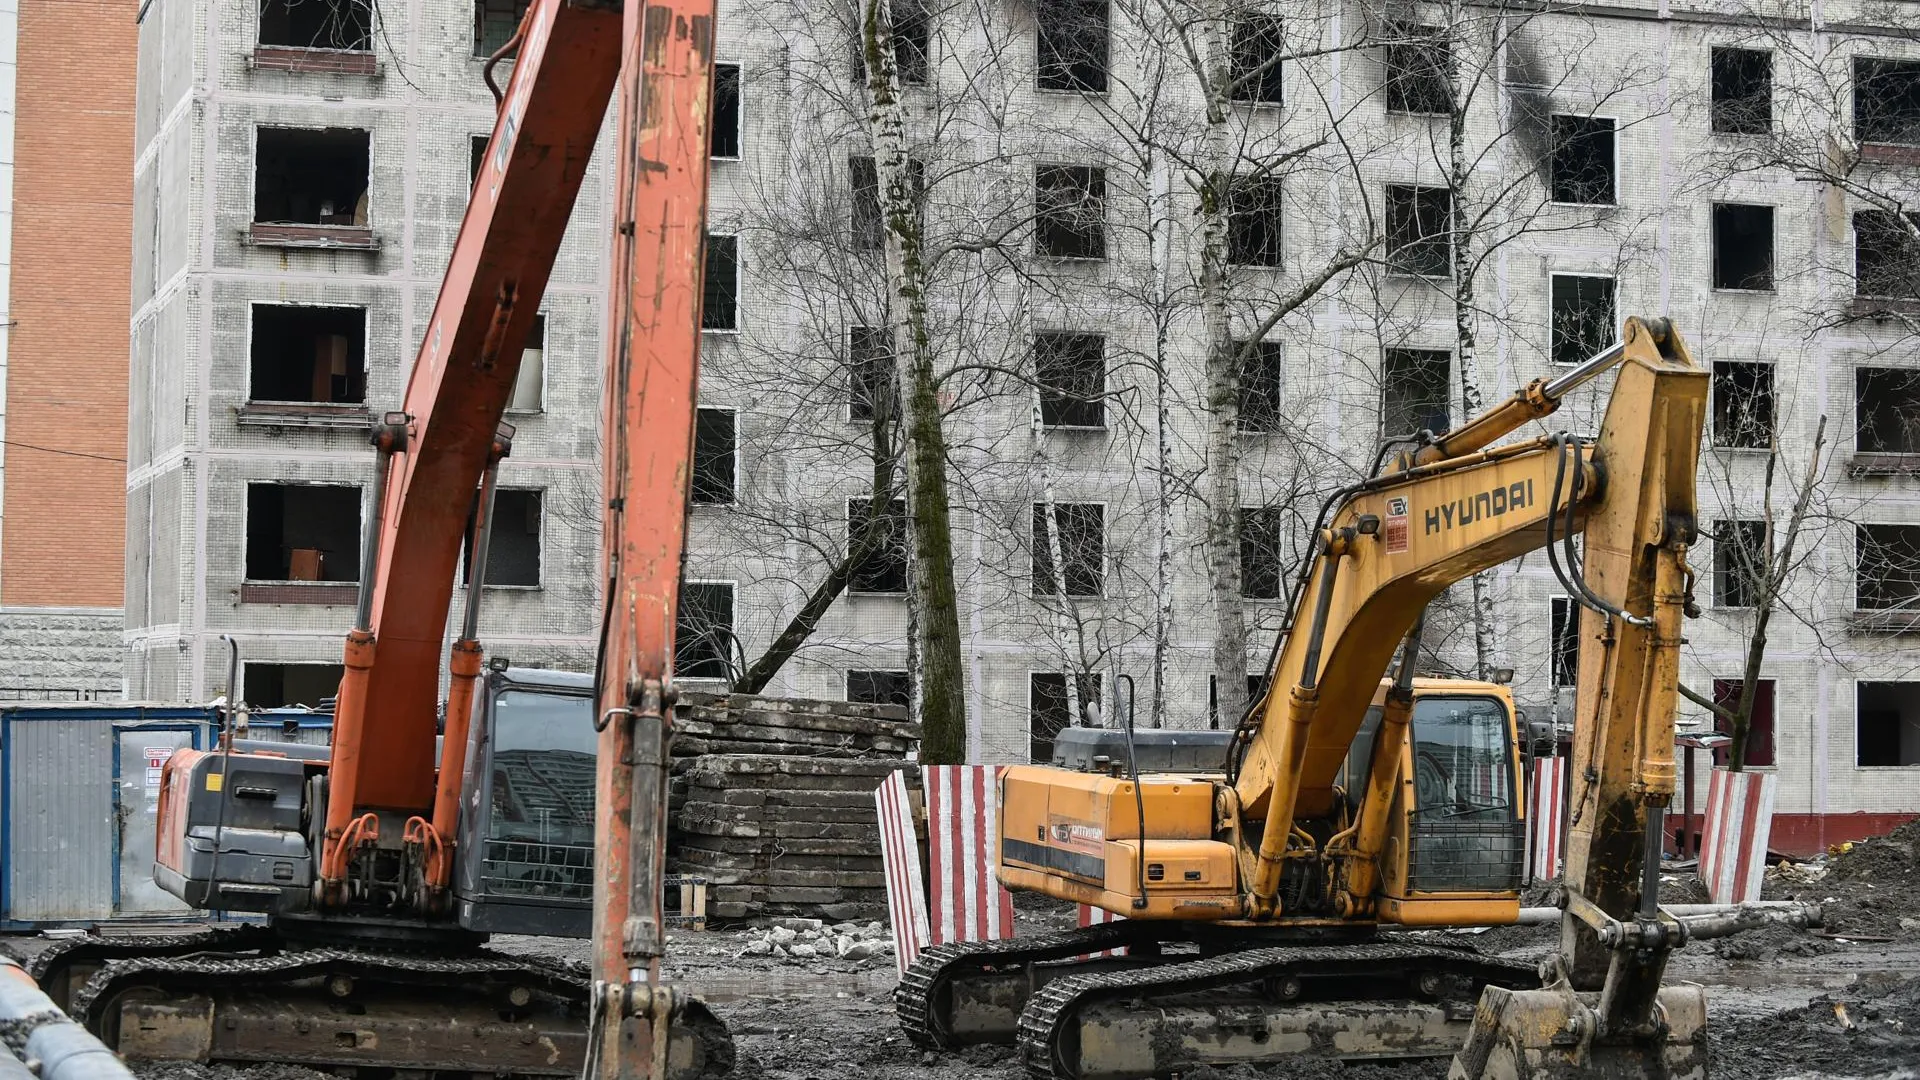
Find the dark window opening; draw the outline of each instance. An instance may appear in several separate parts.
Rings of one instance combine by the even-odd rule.
[[[898,400],[897,383],[890,332],[884,328],[854,326],[849,329],[848,364],[848,386],[849,418],[854,421],[872,421],[883,408],[888,417],[895,415],[895,404]]]
[[[1770,562],[1767,522],[1761,520],[1724,520],[1716,523],[1712,536],[1714,542],[1713,565],[1713,596],[1715,606],[1723,608],[1751,608],[1756,606]]]
[[[1861,452],[1879,453],[1920,454],[1920,369],[1858,368],[1855,373],[1856,449]]]
[[[1388,261],[1396,272],[1417,276],[1446,277],[1452,273],[1451,200],[1448,188],[1389,184],[1386,189],[1386,214]]]
[[[1106,257],[1105,232],[1105,172],[1103,168],[1083,166],[1041,166],[1036,171],[1036,213],[1035,236],[1036,254],[1059,258],[1102,259]]]
[[[1743,764],[1749,767],[1767,767],[1775,765],[1775,680],[1760,679],[1755,682],[1753,702],[1748,725],[1748,735]],[[1741,679],[1713,679],[1713,700],[1717,706],[1737,711],[1743,683]],[[1715,731],[1732,736],[1732,722],[1715,714]],[[1725,767],[1731,755],[1730,747],[1714,750],[1715,766]]]
[[[1108,89],[1109,0],[1041,0],[1038,16],[1038,88],[1049,90],[1103,93]]]
[[[1281,560],[1284,521],[1282,509],[1275,507],[1241,507],[1239,526],[1240,539],[1241,596],[1251,599],[1280,599],[1284,572]]]
[[[1104,506],[1097,504],[1054,503],[1055,533],[1062,560],[1062,578],[1069,597],[1097,597],[1102,593],[1105,566],[1104,537]],[[1032,547],[1031,568],[1034,596],[1056,596],[1055,572],[1046,527],[1045,503],[1032,506]]]
[[[541,585],[542,493],[538,490],[500,489],[495,494],[492,524],[488,539],[484,585],[534,587]],[[474,515],[469,514],[462,549],[462,584],[472,580],[469,560],[475,540]]]
[[[1717,289],[1773,290],[1773,266],[1774,244],[1772,206],[1716,204],[1712,207],[1713,287]]]
[[[733,409],[699,408],[697,412],[691,483],[691,502],[698,504],[729,504],[735,502],[736,482],[736,413]]]
[[[1105,337],[1097,334],[1042,332],[1034,335],[1035,376],[1037,381],[1042,425],[1048,427],[1101,428],[1105,426]]]
[[[506,45],[516,34],[532,0],[475,0],[474,56],[489,57]]]
[[[1857,574],[1856,581],[1856,605],[1861,610],[1897,610],[1910,611],[1920,608],[1920,525],[1856,525]]]
[[[1855,292],[1858,296],[1920,299],[1920,212],[1901,215],[1876,210],[1856,212],[1854,216],[1856,272]]]
[[[1387,438],[1402,438],[1417,435],[1423,431],[1441,434],[1450,428],[1450,391],[1451,353],[1445,350],[1394,348],[1383,352],[1381,401],[1382,435]]]
[[[845,700],[853,703],[907,707],[910,703],[911,683],[908,671],[876,670],[851,670],[846,673]]]
[[[1615,121],[1611,119],[1556,114],[1552,119],[1553,144],[1549,167],[1551,200],[1560,203],[1609,205],[1615,203]]]
[[[732,583],[684,582],[680,588],[676,615],[675,674],[686,679],[729,679],[734,671],[734,649],[735,592]]]
[[[1714,48],[1711,52],[1711,129],[1718,134],[1767,134],[1771,124],[1772,54],[1766,51],[1734,48]]]
[[[723,159],[738,159],[741,155],[741,68],[739,64],[721,63],[714,65],[710,123],[710,157]]]
[[[932,20],[923,0],[896,0],[890,5],[891,27],[896,77],[899,85],[923,85],[928,81],[930,70]],[[850,69],[855,80],[867,80],[864,29],[857,24],[850,45]],[[863,6],[858,12],[864,14]]]
[[[469,137],[470,147],[470,192],[477,187],[478,175],[486,161],[487,150],[490,145],[491,135],[473,135]]]
[[[1239,364],[1237,429],[1242,432],[1271,432],[1279,430],[1281,423],[1281,401],[1283,348],[1281,343],[1270,341],[1250,342],[1237,341],[1232,344],[1238,355]]]
[[[1391,33],[1402,40],[1390,42],[1384,46],[1385,82],[1385,107],[1388,112],[1422,115],[1449,115],[1452,110],[1452,90],[1453,60],[1446,31],[1433,27],[1411,26],[1394,28]]]
[[[1276,177],[1234,178],[1227,194],[1227,261],[1233,265],[1276,267],[1282,265],[1282,196],[1280,179]]]
[[[252,483],[247,485],[245,577],[253,581],[355,582],[359,576],[361,524],[361,494],[358,486],[335,486]]]
[[[1063,673],[1031,673],[1029,696],[1030,762],[1047,764],[1052,762],[1054,741],[1060,731],[1071,726],[1085,726],[1088,722],[1086,711],[1089,704],[1098,705],[1102,694],[1102,675],[1097,673],[1075,675],[1075,689],[1082,715],[1073,717],[1067,690],[1067,675]]]
[[[706,238],[701,321],[702,330],[734,330],[738,328],[739,274],[738,238],[734,236],[709,234]]]
[[[1746,449],[1763,449],[1771,446],[1774,426],[1774,368],[1769,362],[1714,362],[1712,374],[1713,441],[1715,446]]]
[[[316,708],[324,701],[337,697],[339,685],[344,672],[344,665],[297,663],[289,664],[248,662],[243,669],[243,699],[253,709],[295,708],[299,707]]]
[[[1254,13],[1241,16],[1232,24],[1230,58],[1231,99],[1235,101],[1280,105],[1283,101],[1281,57],[1285,54],[1282,20],[1275,14]]]
[[[260,10],[260,45],[355,51],[371,50],[371,0],[263,0]]]
[[[1218,700],[1217,677],[1209,673],[1208,680],[1208,712],[1210,729],[1219,730],[1221,725],[1218,709],[1219,705]],[[1258,674],[1247,674],[1246,679],[1248,704],[1258,701],[1265,676]]]
[[[1578,667],[1580,610],[1570,597],[1552,597],[1551,601],[1550,677],[1550,685],[1554,687],[1570,687],[1577,684]]]
[[[365,402],[365,363],[366,313],[364,308],[257,305],[252,308],[249,397],[251,401],[356,404]]]
[[[1856,762],[1859,767],[1888,767],[1920,765],[1920,682],[1866,682],[1857,683]]]
[[[1920,145],[1920,60],[1903,60],[1856,58],[1854,62],[1854,117],[1856,138],[1862,143],[1908,145]]]
[[[370,143],[368,131],[342,128],[304,129],[262,127],[257,132],[254,221],[261,223],[362,226],[368,225]]]
[[[893,499],[888,501],[877,522],[873,522],[872,540],[863,557],[857,558],[852,565],[847,586],[850,591],[866,593],[905,593],[908,584],[909,566],[906,527],[906,505],[904,499]],[[850,557],[858,553],[862,538],[867,536],[875,500],[861,498],[847,500],[848,529],[847,542]]]
[[[539,412],[544,406],[544,358],[546,339],[546,313],[537,313],[524,344],[513,390],[507,406],[508,411],[523,412]]]
[[[1615,339],[1615,281],[1609,277],[1568,275],[1553,275],[1551,283],[1551,334],[1550,351],[1553,362],[1560,364],[1578,364],[1605,350]]]
[[[851,227],[852,245],[856,251],[879,252],[884,250],[886,225],[882,205],[882,197],[876,160],[869,156],[851,156],[849,160]],[[910,157],[907,162],[907,179],[917,209],[925,189],[924,163]]]

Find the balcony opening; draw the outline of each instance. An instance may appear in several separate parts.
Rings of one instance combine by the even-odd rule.
[[[869,156],[850,156],[849,161],[851,240],[856,251],[881,253],[884,249],[886,224],[882,204],[879,176],[875,159]],[[925,188],[924,165],[921,160],[909,158],[907,162],[908,179],[916,208],[924,197]]]
[[[1552,118],[1553,142],[1549,165],[1549,181],[1552,202],[1571,204],[1610,205],[1616,202],[1615,120],[1607,118],[1555,114]]]
[[[1855,292],[1857,296],[1915,300],[1920,299],[1920,213],[1894,214],[1889,211],[1857,211],[1854,216],[1856,277]]]
[[[1716,523],[1711,533],[1713,544],[1713,603],[1718,608],[1755,608],[1760,598],[1760,591],[1770,565],[1767,521],[1761,520],[1723,520]]]
[[[925,85],[930,71],[932,18],[924,0],[893,0],[889,8],[896,77],[901,86]],[[864,33],[856,18],[855,31],[849,43],[850,69],[855,80],[865,83],[867,79]]]
[[[688,679],[731,679],[735,669],[735,586],[729,582],[689,582],[681,584],[676,615],[675,675]]]
[[[1764,135],[1770,130],[1772,99],[1772,54],[1766,51],[1735,48],[1712,48],[1711,53],[1711,129],[1715,134]]]
[[[476,57],[491,57],[515,36],[532,0],[476,0],[474,10],[474,39],[473,52]]]
[[[1770,206],[1726,204],[1716,204],[1712,207],[1713,287],[1717,289],[1769,291],[1773,289],[1774,235],[1774,209]]]
[[[1052,763],[1055,739],[1060,731],[1070,726],[1085,726],[1090,723],[1085,710],[1091,704],[1096,706],[1102,701],[1102,676],[1098,673],[1073,675],[1081,716],[1073,715],[1067,689],[1068,674],[1063,673],[1036,672],[1030,674],[1029,699],[1030,762],[1040,764]]]
[[[263,0],[260,9],[260,44],[264,46],[352,51],[370,51],[372,16],[370,0]]]
[[[1054,507],[1054,527],[1062,563],[1061,574],[1068,597],[1096,597],[1102,594],[1105,565],[1104,536],[1104,505],[1098,504],[1056,503]],[[1031,568],[1034,596],[1055,596],[1057,592],[1052,552],[1047,533],[1045,503],[1035,503],[1032,508],[1032,547]]]
[[[288,224],[367,227],[371,138],[366,130],[342,128],[308,129],[261,127],[257,133],[254,222],[262,224]]]
[[[1854,118],[1856,139],[1863,144],[1920,146],[1920,60],[1901,60],[1858,57],[1854,61]]]
[[[1041,0],[1038,13],[1038,89],[1045,90],[1094,93],[1106,93],[1108,86],[1109,39],[1109,0]]]
[[[1920,765],[1920,682],[1863,682],[1857,683],[1856,762],[1859,767],[1891,767]]]
[[[542,411],[544,404],[544,357],[546,349],[547,322],[545,313],[537,313],[523,347],[522,355],[515,382],[507,407],[509,411],[529,413]]]
[[[1237,18],[1232,25],[1230,61],[1231,99],[1243,103],[1279,105],[1283,103],[1282,58],[1286,51],[1281,18],[1265,13],[1247,13]]]
[[[1240,511],[1239,530],[1240,537],[1241,595],[1249,599],[1280,599],[1285,569],[1282,562],[1285,522],[1282,507],[1241,507]]]
[[[489,535],[484,584],[490,586],[535,587],[541,585],[541,552],[543,493],[537,490],[503,488],[496,491],[492,528]],[[474,549],[474,517],[470,513],[462,548],[462,584],[471,581],[471,570],[466,556]]]
[[[1857,368],[1855,374],[1856,450],[1863,453],[1920,454],[1920,370],[1887,368]]]
[[[1388,112],[1418,115],[1449,115],[1453,107],[1451,86],[1453,62],[1446,31],[1437,28],[1420,26],[1399,26],[1389,32],[1403,40],[1390,42],[1383,47],[1385,70],[1385,107]]]
[[[906,707],[910,704],[911,685],[909,672],[901,670],[851,670],[846,673],[845,700],[852,703]]]
[[[1227,193],[1227,262],[1242,266],[1279,267],[1283,262],[1282,199],[1281,181],[1276,176],[1234,178]]]
[[[1098,334],[1041,332],[1034,335],[1035,378],[1038,385],[1041,424],[1050,428],[1105,428],[1105,337]]]
[[[1451,198],[1448,188],[1404,185],[1387,185],[1386,192],[1387,257],[1393,271],[1404,274],[1427,277],[1449,277],[1452,273]]]
[[[906,504],[904,499],[893,499],[888,501],[874,527],[873,542],[863,558],[859,558],[852,567],[847,587],[849,591],[858,593],[901,594],[907,590],[909,570],[906,527]],[[848,521],[847,545],[850,554],[856,553],[872,519],[873,499],[850,499],[846,502]]]
[[[250,402],[360,404],[365,401],[365,364],[366,312],[364,308],[279,305],[255,305],[252,309],[249,397]]]
[[[1761,679],[1756,681],[1752,711],[1749,716],[1748,734],[1743,765],[1750,767],[1770,767],[1776,765],[1775,730],[1775,679]],[[1715,705],[1737,711],[1742,689],[1742,679],[1714,679],[1712,688]],[[1715,715],[1715,727],[1718,732],[1732,736],[1732,722]],[[1725,766],[1731,758],[1730,747],[1714,751],[1715,765]]]
[[[1097,260],[1106,258],[1105,231],[1105,172],[1104,168],[1081,166],[1041,166],[1036,171],[1036,203],[1035,246],[1037,255],[1059,258]]]
[[[1450,426],[1450,395],[1451,353],[1446,350],[1395,348],[1383,352],[1381,402],[1382,438],[1402,439],[1428,432],[1442,435]]]
[[[847,362],[849,419],[856,422],[872,422],[883,409],[886,417],[895,417],[898,385],[889,330],[885,328],[854,326],[849,328],[848,357]]]
[[[361,524],[361,493],[359,487],[250,482],[246,490],[245,578],[255,582],[356,582],[359,576]]]
[[[344,669],[342,664],[310,663],[275,663],[247,662],[243,671],[243,697],[248,706],[257,709],[292,708],[317,708],[325,701],[336,698]]]
[[[1278,431],[1282,425],[1281,407],[1283,343],[1272,341],[1249,342],[1237,341],[1231,344],[1238,354],[1239,364],[1237,429],[1244,433],[1266,433]]]
[[[1774,434],[1774,369],[1772,363],[1729,361],[1715,361],[1712,370],[1713,445],[1724,448],[1765,449],[1772,445]]]
[[[741,67],[737,64],[723,63],[714,65],[710,128],[710,157],[717,159],[738,159],[741,155]]]
[[[736,501],[737,412],[729,408],[699,408],[697,412],[691,483],[691,502],[698,504],[730,504]]]
[[[1615,300],[1615,281],[1610,277],[1556,274],[1551,277],[1551,296],[1550,355],[1555,364],[1579,364],[1601,352],[1613,343],[1618,332],[1614,314]]]
[[[708,234],[705,245],[701,325],[703,330],[737,330],[739,322],[739,249],[737,236]]]

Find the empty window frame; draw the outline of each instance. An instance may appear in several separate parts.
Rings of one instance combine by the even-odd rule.
[[[1858,524],[1856,528],[1856,607],[1861,610],[1920,610],[1920,526]]]
[[[1713,444],[1723,448],[1746,449],[1767,449],[1773,442],[1775,412],[1774,367],[1771,363],[1738,361],[1715,361],[1712,367]]]
[[[1920,454],[1920,369],[1876,368],[1861,367],[1855,370],[1856,451],[1868,453]]]
[[[717,159],[737,159],[741,157],[742,131],[741,90],[741,66],[735,63],[718,63],[714,65],[710,123],[710,157]]]
[[[1383,48],[1385,107],[1388,112],[1421,115],[1448,115],[1452,109],[1452,88],[1453,60],[1447,35],[1443,29],[1423,26],[1399,26],[1388,29],[1391,39]]]
[[[365,402],[366,310],[362,308],[255,304],[251,311],[249,400],[259,402],[358,404]]]
[[[1551,597],[1550,602],[1550,635],[1549,683],[1553,687],[1571,687],[1577,684],[1578,669],[1580,608],[1568,597]]]
[[[1048,165],[1036,168],[1035,250],[1037,255],[1073,259],[1104,259],[1106,255],[1105,214],[1105,168],[1089,166]]]
[[[1104,404],[1105,386],[1105,337],[1098,334],[1055,332],[1039,332],[1034,335],[1034,363],[1042,426],[1048,427],[1081,428],[1103,428],[1105,424]]]
[[[1769,767],[1776,765],[1775,742],[1775,679],[1757,679],[1755,685],[1752,709],[1749,715],[1748,734],[1744,756],[1744,766]],[[1720,707],[1738,711],[1743,683],[1742,679],[1713,679],[1713,701]],[[1715,729],[1723,734],[1732,735],[1732,722],[1715,714]],[[1715,750],[1715,765],[1724,766],[1732,753],[1729,747]]]
[[[1617,332],[1615,314],[1615,280],[1611,277],[1562,274],[1553,274],[1550,285],[1550,355],[1553,362],[1559,364],[1579,364],[1601,352],[1614,342]]]
[[[696,504],[730,504],[736,501],[737,463],[737,413],[734,409],[701,407],[697,411],[691,482],[691,501]]]
[[[1772,105],[1773,59],[1772,52],[1738,48],[1712,48],[1710,61],[1711,99],[1711,131],[1722,134],[1766,134],[1770,129]]]
[[[1241,507],[1239,513],[1241,595],[1247,599],[1280,599],[1284,572],[1281,556],[1284,522],[1282,507]]]
[[[735,669],[735,585],[730,582],[685,581],[680,587],[677,606],[674,667],[676,676],[688,679],[730,679]]]
[[[739,319],[740,275],[738,237],[730,235],[718,235],[709,233],[705,245],[701,325],[703,330],[731,331],[738,329]]]
[[[1062,563],[1061,575],[1068,597],[1096,597],[1102,594],[1105,565],[1104,536],[1104,505],[1055,502],[1055,530]],[[1031,567],[1033,596],[1056,596],[1055,574],[1046,527],[1045,504],[1037,503],[1032,506],[1032,546]]]
[[[899,85],[925,85],[930,73],[932,19],[924,0],[896,0],[889,5],[896,77]],[[855,79],[863,82],[867,79],[864,30],[856,17],[853,35],[849,43],[850,70]],[[864,15],[864,6],[855,10]]]
[[[1281,406],[1283,347],[1280,342],[1268,341],[1251,342],[1237,341],[1232,344],[1238,356],[1238,431],[1250,433],[1276,432],[1281,427]]]
[[[372,13],[370,0],[263,0],[260,6],[259,44],[268,46],[355,51],[371,50]]]
[[[1920,60],[1901,60],[1858,57],[1854,61],[1854,120],[1856,139],[1862,143],[1920,146]]]
[[[1558,203],[1599,205],[1610,205],[1616,203],[1616,184],[1615,121],[1610,118],[1555,114],[1551,119],[1552,146],[1549,164],[1550,199]]]
[[[904,499],[889,499],[876,520],[872,512],[875,500],[868,498],[847,499],[847,549],[852,561],[847,587],[850,591],[860,593],[899,594],[907,591],[909,567],[906,527],[906,504]]]
[[[1920,682],[1862,682],[1857,683],[1856,706],[1856,764],[1860,767],[1891,767],[1920,765]]]
[[[1208,674],[1208,712],[1210,729],[1217,730],[1221,728],[1220,718],[1218,712],[1217,676]],[[1249,704],[1258,702],[1265,677],[1260,674],[1249,673],[1246,677],[1246,699]]]
[[[478,175],[486,161],[487,150],[490,145],[490,135],[470,135],[469,140],[470,191],[477,187]]]
[[[473,54],[478,57],[489,57],[506,45],[515,36],[532,0],[474,0],[474,35]]]
[[[845,673],[845,700],[852,703],[907,707],[910,703],[911,683],[909,672],[902,670],[850,670]]]
[[[501,488],[495,494],[492,525],[488,539],[485,586],[538,587],[541,583],[543,493],[538,490]],[[462,583],[470,580],[471,569],[468,560],[474,545],[474,522],[470,515],[463,546]]]
[[[1451,199],[1447,187],[1388,185],[1386,189],[1386,216],[1388,260],[1394,272],[1425,277],[1446,277],[1452,274]]]
[[[1770,559],[1767,521],[1730,519],[1715,522],[1711,534],[1714,542],[1713,559],[1713,603],[1718,608],[1752,608],[1756,606],[1768,570]]]
[[[343,128],[309,129],[262,127],[257,130],[254,197],[254,221],[259,223],[352,226],[368,226],[370,138],[366,130]]]
[[[1109,41],[1109,0],[1040,0],[1037,22],[1038,88],[1044,90],[1096,93],[1105,93],[1108,87]]]
[[[1735,204],[1713,204],[1712,209],[1712,284],[1715,289],[1769,291],[1774,288],[1774,211],[1772,206]]]
[[[849,161],[851,240],[854,250],[865,252],[879,252],[884,250],[885,226],[877,164],[871,156],[850,156]],[[925,193],[924,162],[909,157],[907,164],[907,177],[916,205]]]
[[[1281,59],[1285,52],[1282,21],[1279,16],[1266,13],[1246,13],[1234,20],[1231,30],[1230,51],[1230,98],[1237,102],[1278,105],[1283,102],[1282,66]]]
[[[345,667],[340,664],[314,663],[279,663],[247,662],[243,670],[243,699],[253,709],[295,708],[300,707],[317,708],[325,701],[336,698]]]
[[[358,486],[330,486],[260,482],[246,485],[245,578],[250,581],[354,582],[359,578],[361,530],[361,492]]]
[[[1282,202],[1281,182],[1277,176],[1234,178],[1227,193],[1227,254],[1229,263],[1244,266],[1279,267],[1283,259]]]
[[[1081,709],[1081,716],[1073,716],[1067,688],[1068,675],[1064,673],[1036,672],[1029,675],[1029,706],[1030,762],[1043,764],[1052,763],[1055,737],[1066,727],[1086,725],[1087,721],[1085,710],[1089,704],[1099,705],[1102,694],[1102,676],[1098,673],[1074,675],[1076,695]]]
[[[1864,210],[1854,213],[1856,296],[1920,300],[1920,213],[1897,214],[1876,210]]]
[[[537,313],[524,344],[513,390],[507,406],[508,411],[528,413],[542,411],[544,404],[544,358],[546,350],[547,320],[545,313]]]
[[[849,419],[856,422],[872,422],[881,408],[890,417],[898,400],[896,374],[890,332],[884,328],[854,326],[849,328],[847,362]]]
[[[1425,431],[1442,435],[1450,426],[1450,391],[1451,353],[1447,350],[1392,348],[1383,351],[1381,391],[1382,435],[1387,438],[1405,438]]]

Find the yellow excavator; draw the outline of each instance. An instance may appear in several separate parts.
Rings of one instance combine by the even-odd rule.
[[[1105,772],[1013,765],[1000,780],[999,880],[1009,888],[1103,908],[1118,920],[1049,936],[934,946],[919,957],[896,991],[896,1010],[909,1037],[927,1048],[1014,1041],[1030,1074],[1067,1080],[1114,1080],[1308,1053],[1348,1059],[1452,1056],[1455,1080],[1556,1076],[1705,1077],[1705,1000],[1699,988],[1661,986],[1667,956],[1690,932],[1655,902],[1664,813],[1674,790],[1673,737],[1682,615],[1692,609],[1687,551],[1697,537],[1695,475],[1710,380],[1665,319],[1627,318],[1618,344],[1559,376],[1540,379],[1468,423],[1397,454],[1374,476],[1333,494],[1322,513],[1312,557],[1297,578],[1264,689],[1232,736],[1220,771],[1142,772],[1131,752],[1104,759]],[[1379,931],[1509,924],[1518,918],[1526,823],[1513,706],[1503,686],[1413,677],[1426,606],[1452,583],[1541,548],[1582,614],[1561,946],[1546,966],[1492,958],[1430,936]],[[1598,436],[1554,434],[1495,445],[1527,423],[1552,415],[1568,393],[1610,371],[1616,378]]]

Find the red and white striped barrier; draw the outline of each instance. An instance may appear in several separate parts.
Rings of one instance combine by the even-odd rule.
[[[928,861],[930,870],[929,923],[932,943],[1005,939],[1013,935],[1013,909],[1010,893],[997,881],[998,815],[998,766],[922,766],[927,801],[928,827]]]
[[[1741,903],[1759,899],[1771,826],[1777,780],[1776,774],[1716,769],[1711,773],[1699,862],[1699,874],[1715,903]]]
[[[895,772],[887,777],[875,791],[890,923],[898,968],[902,975],[916,958],[928,939],[928,917],[920,853],[905,773]]]
[[[1121,921],[1126,918],[1105,909],[1084,904],[1078,904],[1078,926],[1082,928]],[[1126,948],[1115,948],[1091,955],[1095,956],[1120,956],[1126,954]]]
[[[1563,814],[1566,758],[1535,758],[1528,794],[1528,867],[1530,880],[1543,882],[1559,875],[1565,837]]]

